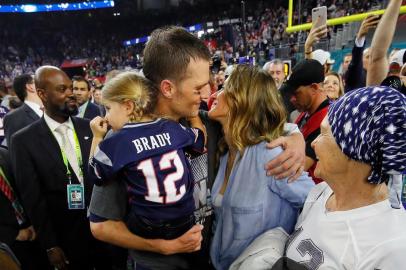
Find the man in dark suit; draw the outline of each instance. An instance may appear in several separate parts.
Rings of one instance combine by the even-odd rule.
[[[72,80],[73,82],[73,93],[75,96],[79,105],[79,111],[77,116],[83,118],[91,120],[97,116],[102,116],[102,112],[100,107],[96,104],[90,102],[91,94],[90,85],[88,81],[84,77],[80,76],[74,76]]]
[[[0,230],[0,242],[7,244],[13,252],[21,264],[21,268],[25,270],[40,270],[47,269],[48,262],[45,252],[41,250],[38,242],[34,241],[36,237],[35,231],[29,222],[19,199],[18,192],[15,187],[15,183],[12,173],[7,149],[0,147]]]
[[[99,253],[100,259],[94,260],[94,254],[99,246],[91,235],[86,215],[86,211],[93,185],[87,179],[87,174],[83,167],[87,165],[92,135],[88,120],[72,117],[78,113],[78,105],[72,90],[72,82],[65,73],[56,67],[44,66],[38,69],[35,74],[35,83],[39,96],[43,102],[45,110],[44,117],[39,121],[17,132],[11,139],[10,152],[17,187],[20,193],[23,205],[37,233],[40,244],[47,252],[50,264],[59,269],[94,269],[109,269],[105,254]],[[100,263],[100,268],[94,263]]]
[[[18,76],[14,79],[13,86],[15,92],[19,99],[24,103],[21,107],[7,114],[4,118],[4,128],[7,145],[10,143],[11,136],[19,130],[25,127],[38,120],[42,117],[43,111],[41,110],[42,106],[42,101],[38,96],[35,88],[33,76],[29,74],[25,74]]]

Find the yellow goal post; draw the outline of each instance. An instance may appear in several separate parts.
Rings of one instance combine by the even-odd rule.
[[[346,16],[337,18],[329,19],[327,21],[327,25],[331,26],[343,24],[357,21],[361,21],[365,19],[369,14],[380,15],[384,13],[385,9],[381,9],[383,10],[378,10],[362,13]],[[286,33],[291,33],[311,29],[312,23],[308,23],[297,25],[292,25],[293,19],[293,0],[289,0],[288,19],[288,26],[286,29]],[[402,6],[401,6],[399,14],[405,14],[406,12],[406,5]]]

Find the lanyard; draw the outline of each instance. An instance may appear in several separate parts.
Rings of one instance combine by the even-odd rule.
[[[7,198],[11,200],[10,201],[14,210],[18,224],[21,225],[26,222],[26,218],[25,215],[24,210],[19,200],[16,196],[14,190],[9,181],[4,173],[3,169],[0,166],[0,175],[8,186],[10,190],[12,193],[11,197],[9,197]]]
[[[10,183],[6,177],[2,168],[0,166],[0,175],[9,186],[11,189],[12,191],[13,189]]]
[[[79,172],[79,176],[82,177],[83,177],[82,165],[82,159],[79,141],[75,130],[73,128],[73,134],[75,145],[75,152],[77,159],[78,157]],[[61,146],[60,147],[60,148],[64,164],[65,164],[67,171],[66,173],[68,177],[69,183],[71,183],[71,173],[69,167],[69,162],[64,150],[63,150]],[[69,140],[69,138],[66,139]]]

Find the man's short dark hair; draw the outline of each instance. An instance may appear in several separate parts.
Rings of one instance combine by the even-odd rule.
[[[170,26],[154,30],[151,35],[150,40],[148,41],[144,50],[144,59],[143,72],[145,76],[157,85],[164,79],[171,79],[177,81],[182,80],[185,75],[187,68],[191,58],[195,59],[201,59],[210,61],[210,53],[204,42],[199,39],[188,31],[181,27]]]
[[[33,79],[32,75],[28,74],[23,74],[16,77],[15,78],[13,82],[13,88],[17,96],[22,102],[26,99],[27,95],[27,93],[26,84],[30,84],[33,83]]]
[[[20,107],[23,103],[19,98],[15,97],[10,97],[9,100],[9,105],[10,109],[16,109]]]
[[[73,82],[85,82],[87,84],[88,90],[89,91],[91,90],[91,86],[89,81],[87,80],[82,76],[76,75],[77,76],[73,76],[72,81]]]

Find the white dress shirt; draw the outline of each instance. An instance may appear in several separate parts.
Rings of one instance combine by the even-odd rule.
[[[71,118],[67,118],[69,119],[63,123],[60,123],[56,121],[50,117],[45,113],[44,114],[44,119],[46,123],[56,138],[60,147],[61,147],[62,143],[62,139],[61,136],[56,130],[59,126],[63,124],[68,125],[70,129],[68,131],[69,140],[73,147],[75,147],[75,142],[73,133],[74,129],[74,127]]]
[[[44,114],[44,119],[46,123],[52,132],[56,139],[58,143],[60,148],[62,149],[62,138],[60,134],[56,130],[59,126],[64,124],[68,126],[70,128],[67,130],[68,136],[69,142],[70,142],[74,150],[76,149],[76,143],[74,137],[74,127],[71,118],[67,118],[69,119],[63,123],[60,123],[54,120],[45,113]],[[81,176],[76,174],[76,175],[80,182],[84,181],[83,180]],[[80,164],[78,159],[79,166],[83,165],[81,164]]]
[[[84,104],[80,105],[78,109],[80,109],[77,111],[79,111],[77,115],[77,117],[83,118],[84,116],[84,114],[88,105],[89,101],[85,102]]]
[[[25,100],[24,103],[28,106],[40,117],[44,116],[43,115],[43,110],[41,110],[41,106],[38,104],[37,103]]]

